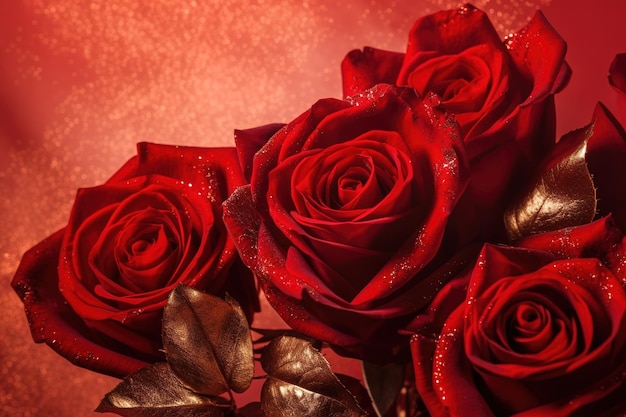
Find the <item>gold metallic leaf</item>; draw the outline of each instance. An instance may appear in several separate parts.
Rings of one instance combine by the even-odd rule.
[[[268,375],[261,392],[261,403],[264,414],[269,417],[358,417],[367,415],[358,404],[354,397],[338,379],[332,371],[329,364],[320,352],[315,349],[308,341],[299,338],[288,336],[283,336],[274,340],[264,349],[261,359],[261,365]]]
[[[239,305],[232,299],[224,300],[180,284],[171,293],[164,311],[163,326],[163,343],[168,361],[174,373],[192,390],[207,395],[218,395],[230,389],[236,392],[243,392],[248,388],[252,380],[254,369],[252,340],[245,315]]]
[[[95,412],[110,412],[126,417],[222,417],[229,408],[220,406],[212,399],[197,394],[186,388],[171,370],[167,363],[158,363],[146,367],[128,376],[115,388],[105,396]]]
[[[405,366],[396,364],[389,364],[385,366],[381,366],[366,362],[362,362],[363,374],[369,394],[373,402],[373,406],[378,416],[383,417],[387,412],[396,402],[396,400],[404,384],[405,370]]]
[[[253,402],[248,404],[243,407],[237,409],[234,413],[235,417],[265,417],[262,411],[260,402]]]
[[[561,229],[587,223],[593,220],[596,210],[596,197],[595,188],[585,160],[588,140],[593,133],[593,124],[569,133],[562,138],[539,171],[539,175],[535,178],[528,192],[505,212],[504,221],[509,239],[513,240],[533,234]]]

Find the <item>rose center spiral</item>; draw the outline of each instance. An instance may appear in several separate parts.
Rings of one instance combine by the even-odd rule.
[[[129,216],[115,237],[114,256],[116,267],[119,272],[119,282],[128,288],[137,291],[149,291],[163,286],[168,280],[178,262],[179,255],[178,250],[179,246],[176,229],[167,215],[159,210],[148,208]]]
[[[370,157],[365,155],[357,155],[348,161],[338,164],[331,174],[330,178],[331,190],[331,196],[330,207],[336,209],[340,209],[348,207],[352,209],[367,208],[376,205],[387,193],[386,187],[382,184]]]

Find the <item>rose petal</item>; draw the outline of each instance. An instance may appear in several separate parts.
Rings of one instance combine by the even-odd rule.
[[[257,151],[260,150],[275,133],[284,126],[284,124],[276,123],[243,130],[235,130],[234,138],[238,154],[241,167],[246,180],[250,180],[252,169],[252,164],[253,158]]]
[[[410,31],[407,52],[407,59],[413,60],[409,57],[424,51],[436,51],[440,54],[456,54],[474,45],[485,44],[500,45],[501,41],[500,37],[490,21],[488,16],[482,11],[469,4],[456,9],[438,12],[421,18],[415,23]],[[401,75],[400,79],[405,79]]]
[[[147,362],[118,352],[105,346],[115,347],[115,343],[102,344],[101,338],[94,336],[85,325],[80,317],[76,315],[66,303],[57,286],[56,266],[64,232],[63,228],[47,238],[25,253],[11,284],[23,301],[34,341],[38,343],[44,342],[75,365],[121,378],[145,366]]]
[[[214,233],[222,238],[216,241],[212,238],[213,233],[204,232],[211,230],[214,224],[213,207],[195,193],[193,188],[167,177],[151,176],[124,182],[126,188],[121,186],[113,187],[109,184],[79,191],[70,219],[70,225],[63,244],[68,250],[59,268],[60,287],[65,289],[65,297],[84,318],[99,320],[106,319],[125,320],[129,313],[129,309],[144,308],[156,303],[162,308],[167,294],[179,281],[194,286],[200,276],[210,277],[213,286],[219,288],[223,278],[218,279],[220,269],[216,259],[221,255],[226,238],[225,231]],[[184,224],[177,226],[185,241],[181,243],[183,252],[178,267],[166,279],[168,284],[148,292],[128,293],[115,283],[116,277],[100,273],[98,268],[92,268],[88,254],[81,251],[98,248],[102,232],[111,226],[107,223],[127,222],[126,214],[145,209],[147,204],[177,213],[186,213]],[[104,205],[112,194],[119,202],[111,213],[105,210],[90,216],[84,209],[88,204],[81,203],[96,201],[102,196]],[[99,284],[105,285],[105,291],[98,295],[108,295],[109,300],[100,298],[92,289]],[[114,253],[110,251],[106,262],[114,262]],[[187,199],[181,197],[190,191]],[[111,304],[110,299],[120,304]],[[108,269],[117,270],[117,266]],[[114,293],[126,295],[120,297]]]
[[[283,147],[283,142],[287,136],[297,138],[303,140],[308,137],[311,132],[328,113],[349,107],[348,102],[331,99],[323,99],[314,104],[311,109],[304,113],[295,120],[289,124],[290,130],[282,129],[277,132],[255,155],[253,162],[253,169],[250,181],[252,185],[251,189],[253,201],[261,203],[264,199],[268,188],[267,181],[267,173],[280,160],[284,160],[289,156],[302,151],[303,143],[299,140],[294,143],[286,143]],[[265,214],[266,207],[261,204],[258,208],[261,214]]]
[[[553,94],[560,90],[569,79],[569,67],[564,64],[564,59],[567,47],[566,43],[547,21],[541,11],[537,11],[528,24],[516,33],[506,38],[506,45],[518,68],[525,74],[527,78],[533,80],[533,86],[525,102],[520,105],[523,107],[543,99],[549,94]]]
[[[486,43],[472,46],[454,55],[433,56],[413,68],[407,79],[407,84],[416,89],[422,95],[435,92],[441,100],[441,107],[454,115],[461,128],[469,157],[473,159],[494,144],[485,143],[483,133],[501,128],[502,118],[512,111],[511,105],[517,104],[516,89],[509,84],[513,79],[510,73],[509,57],[500,44],[495,45]],[[502,143],[502,138],[498,138],[498,143]]]
[[[598,211],[601,216],[611,213],[616,224],[621,230],[626,231],[626,195],[622,183],[616,178],[626,178],[626,166],[623,162],[626,158],[626,133],[618,121],[602,103],[598,103],[595,107],[593,117],[595,121],[592,135],[588,141],[586,159],[590,171],[593,177],[593,183],[596,188]]]
[[[494,414],[477,387],[469,364],[465,356],[463,346],[463,309],[459,308],[453,312],[444,326],[436,347],[433,358],[432,386],[441,404],[448,410],[450,417],[462,417],[467,415],[467,410],[472,410],[472,416],[485,417],[494,417]]]
[[[401,67],[404,57],[403,53],[382,50],[369,47],[366,47],[361,50],[354,50],[348,53],[341,63],[342,80],[343,94],[344,98],[361,93],[379,83],[392,84],[396,84],[396,79]]]
[[[626,95],[626,53],[618,53],[614,58],[610,66],[609,73],[609,84],[613,87],[619,92]]]

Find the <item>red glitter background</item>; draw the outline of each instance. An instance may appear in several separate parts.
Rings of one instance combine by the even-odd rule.
[[[73,366],[46,346],[33,344],[20,300],[8,285],[24,251],[66,223],[76,189],[101,183],[135,152],[136,141],[207,146],[231,146],[233,129],[293,119],[320,97],[341,97],[339,62],[349,50],[366,46],[403,51],[409,28],[417,17],[435,10],[459,6],[461,2],[434,0],[346,0],[339,2],[324,0],[202,0],[135,2],[127,1],[15,0],[0,2],[0,216],[0,416],[90,416],[104,394],[119,381]],[[474,4],[489,13],[502,36],[521,27],[538,6],[569,45],[567,59],[574,72],[570,84],[557,98],[558,130],[560,134],[589,123],[596,101],[602,101],[624,122],[626,118],[626,99],[608,87],[608,68],[615,53],[626,52],[626,3],[621,0],[509,0],[478,0]],[[262,318],[266,323],[276,320],[270,313]]]

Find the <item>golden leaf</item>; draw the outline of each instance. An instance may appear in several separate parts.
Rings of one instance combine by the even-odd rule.
[[[561,139],[550,156],[540,170],[538,175],[531,184],[529,191],[506,211],[504,217],[505,225],[509,239],[513,240],[533,234],[561,229],[588,223],[593,220],[596,210],[596,197],[595,188],[585,160],[588,140],[593,133],[593,124],[571,132]]]
[[[186,388],[171,370],[167,363],[159,363],[145,367],[128,376],[115,388],[105,396],[96,410],[98,412],[110,412],[126,417],[222,417],[229,408],[219,405],[216,400],[199,395]]]
[[[252,380],[254,369],[252,340],[245,315],[237,302],[227,296],[227,301],[180,284],[171,293],[164,311],[163,326],[163,343],[168,361],[173,371],[188,387],[197,392],[208,395],[218,395],[230,389],[236,392],[243,392],[248,388]]]
[[[268,375],[261,392],[261,402],[263,411],[267,417],[359,417],[367,415],[361,408],[353,396],[338,379],[332,371],[329,364],[320,352],[315,349],[308,341],[299,338],[288,336],[283,336],[271,342],[263,351],[261,365]]]

